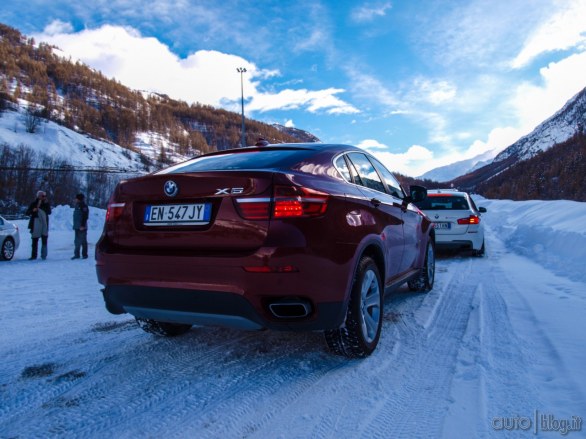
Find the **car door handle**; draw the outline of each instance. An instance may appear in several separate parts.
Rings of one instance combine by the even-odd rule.
[[[372,198],[370,201],[370,202],[373,206],[378,208],[380,206],[381,202],[381,201],[375,198]]]

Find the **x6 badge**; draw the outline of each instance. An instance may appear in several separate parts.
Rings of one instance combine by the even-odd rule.
[[[241,194],[244,192],[244,188],[239,187],[237,188],[217,188],[216,191],[215,195],[224,195],[237,194],[235,195]]]

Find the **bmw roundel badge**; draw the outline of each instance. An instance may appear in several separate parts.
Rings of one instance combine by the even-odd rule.
[[[164,192],[167,196],[172,197],[174,197],[178,192],[178,186],[174,181],[170,180],[165,182],[164,187]]]

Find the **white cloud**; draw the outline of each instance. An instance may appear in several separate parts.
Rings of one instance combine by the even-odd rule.
[[[511,104],[515,109],[518,115],[521,127],[529,131],[559,110],[567,101],[584,88],[586,67],[586,52],[572,55],[556,63],[551,63],[546,67],[540,68],[540,75],[542,79],[542,85],[537,85],[527,82],[521,84],[517,89]]]
[[[200,50],[182,59],[170,51],[169,47],[154,38],[144,37],[134,28],[107,25],[94,29],[88,29],[73,34],[65,22],[54,22],[45,29],[44,34],[36,35],[35,39],[56,45],[69,55],[134,89],[153,91],[166,94],[173,98],[237,110],[241,97],[240,77],[235,68],[244,67],[247,71],[243,76],[246,111],[263,111],[293,109],[301,109],[314,113],[343,114],[359,112],[355,107],[336,96],[345,90],[334,88],[321,90],[287,89],[275,93],[263,92],[261,81],[281,74],[276,70],[265,70],[241,57],[212,50]]]
[[[312,29],[307,37],[297,42],[294,47],[294,51],[310,51],[322,49],[329,41],[329,34],[321,29]]]
[[[425,92],[425,99],[430,103],[434,105],[438,105],[446,103],[451,101],[455,98],[457,90],[455,86],[451,84],[446,81],[442,81],[434,82],[428,81],[425,83],[425,87],[422,87],[422,91]]]
[[[381,161],[390,171],[412,176],[419,175],[425,171],[421,172],[418,170],[428,167],[431,160],[433,160],[434,154],[431,150],[419,145],[413,145],[404,153],[390,153],[388,146],[373,139],[366,139],[359,143],[357,146],[368,151]]]
[[[565,0],[559,3],[562,9],[552,16],[533,33],[529,37],[521,51],[511,63],[512,68],[520,68],[525,66],[542,53],[560,50],[564,50],[582,45],[586,42],[586,1],[582,0]]]
[[[291,128],[295,127],[294,123],[292,122],[294,121],[290,119],[286,121],[284,125],[286,127]]]
[[[462,155],[462,157],[458,160],[465,160],[485,153],[492,150],[496,153],[511,145],[524,135],[527,134],[525,130],[519,128],[507,127],[500,127],[494,129],[490,132],[486,141],[475,140]]]
[[[336,97],[335,95],[344,91],[343,89],[328,88],[324,90],[312,91],[304,89],[292,90],[283,90],[277,93],[264,93],[256,92],[251,102],[246,105],[246,111],[257,111],[262,112],[276,110],[291,110],[304,108],[311,113],[315,113],[323,111],[329,114],[346,114],[359,113],[358,109]]]
[[[54,35],[64,33],[69,33],[73,32],[73,27],[71,24],[57,19],[55,20],[45,27],[44,32],[49,35]]]
[[[468,0],[456,2],[427,2],[429,6],[418,11],[419,16],[413,29],[414,38],[422,44],[420,49],[440,66],[450,66],[455,65],[462,69],[482,71],[507,62],[520,47],[520,40],[542,20],[544,16],[551,14],[551,0],[531,0],[530,5],[526,2],[502,0]]]
[[[401,103],[400,99],[385,86],[379,79],[360,70],[350,63],[345,66],[346,72],[351,79],[352,92],[361,98],[374,101],[391,108],[397,107]]]
[[[418,103],[422,103],[436,105],[434,106],[445,104],[454,100],[457,94],[457,87],[453,84],[446,80],[438,80],[421,77],[418,77],[413,79],[411,83],[407,88],[408,90],[400,101],[405,102],[407,99],[407,103],[412,106]]]
[[[384,150],[388,149],[388,146],[377,141],[378,140],[370,139],[365,139],[357,145],[359,147],[370,151],[384,149]]]
[[[387,11],[392,8],[391,2],[387,2],[382,4],[376,5],[366,5],[358,7],[352,10],[351,15],[352,20],[359,23],[370,22],[377,18],[385,16]]]

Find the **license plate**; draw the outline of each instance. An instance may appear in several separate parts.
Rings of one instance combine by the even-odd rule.
[[[434,224],[434,229],[449,229],[451,228],[451,224],[448,222],[437,222],[435,223]]]
[[[144,225],[149,226],[182,225],[203,225],[209,223],[211,216],[211,203],[201,203],[199,204],[185,204],[163,205],[148,205],[145,210],[144,219]]]

